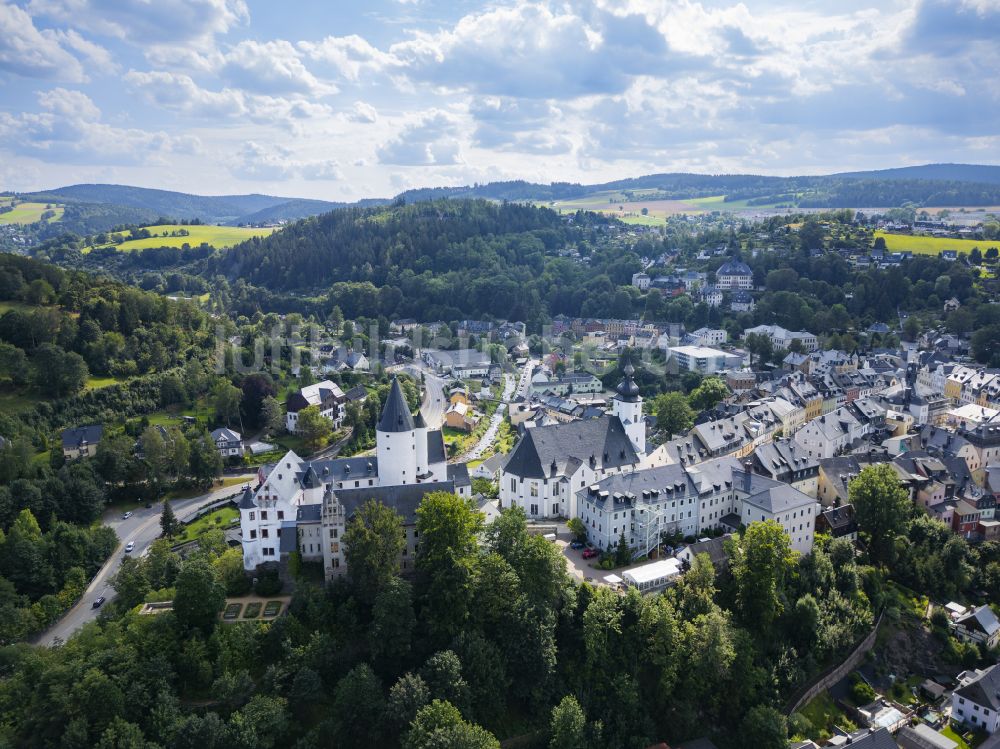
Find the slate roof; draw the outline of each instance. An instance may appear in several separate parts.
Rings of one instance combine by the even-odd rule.
[[[392,433],[413,431],[415,427],[413,418],[401,389],[398,379],[394,377],[377,427],[377,431]]]
[[[595,485],[598,494],[592,494],[590,487],[577,491],[577,496],[602,508],[606,511],[611,511],[634,507],[640,504],[640,499],[646,502],[654,503],[679,497],[697,496],[697,488],[681,465],[676,463],[663,466],[620,474],[614,474],[603,479]]]
[[[848,504],[838,507],[834,507],[826,509],[822,512],[822,516],[830,528],[834,537],[840,537],[852,534],[857,532],[858,526],[855,518],[854,509],[852,504]]]
[[[363,386],[359,385],[352,388],[345,393],[344,396],[347,401],[357,401],[365,399],[367,396],[367,390]]]
[[[333,493],[343,506],[348,518],[369,499],[373,499],[394,510],[402,516],[405,524],[411,525],[416,522],[416,510],[425,495],[432,492],[442,492],[454,493],[455,485],[453,481],[410,484],[396,486],[385,486],[335,490]]]
[[[254,493],[248,485],[242,496],[238,505],[238,509],[242,510],[247,509],[255,509],[256,506],[254,502]]]
[[[453,482],[456,488],[464,486],[471,486],[471,481],[468,470],[467,464],[463,463],[447,464],[447,471],[448,481]]]
[[[311,504],[301,505],[297,508],[296,522],[303,523],[320,523],[322,506],[320,503]]]
[[[287,521],[282,523],[281,528],[281,533],[279,547],[279,554],[287,554],[297,551],[298,545],[296,521]]]
[[[639,388],[634,379],[634,369],[630,362],[624,369],[624,379],[617,385],[616,390],[619,399],[625,402],[636,402],[639,397]]]
[[[440,463],[446,461],[446,449],[441,430],[431,430],[427,432],[427,440],[428,462],[430,464]]]
[[[885,727],[877,731],[853,739],[850,745],[853,749],[899,749],[891,733]]]
[[[775,486],[768,487],[752,493],[746,498],[746,502],[763,509],[774,515],[815,503],[817,501],[789,485],[780,483]]]
[[[897,741],[902,749],[955,749],[958,744],[925,724],[920,723],[915,726],[904,726],[897,735]]]
[[[84,445],[100,443],[103,433],[103,425],[86,425],[67,429],[61,433],[62,445],[64,449],[73,449]]]
[[[750,267],[741,261],[736,260],[724,263],[717,271],[717,276],[728,275],[752,275],[752,271]]]
[[[954,693],[982,707],[1000,710],[1000,668],[995,665],[987,669],[968,683],[956,689]]]
[[[635,465],[640,460],[618,416],[605,416],[598,418],[532,428],[527,430],[514,448],[503,471],[524,478],[548,478],[566,474],[566,468],[574,459],[578,462],[587,462],[596,470]]]
[[[966,630],[982,632],[987,638],[993,636],[1000,628],[1000,622],[989,606],[981,606],[959,618],[955,623],[962,625]],[[996,682],[1000,685],[1000,676]]]

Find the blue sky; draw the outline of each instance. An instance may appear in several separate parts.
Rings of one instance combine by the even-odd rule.
[[[514,179],[594,182],[660,171],[802,174],[946,161],[1000,163],[1000,0],[774,1],[768,0],[583,0],[494,2],[398,0],[280,2],[239,0],[0,0],[0,189],[31,190],[78,182],[116,182],[202,193],[262,192],[340,200],[392,195],[406,188]]]

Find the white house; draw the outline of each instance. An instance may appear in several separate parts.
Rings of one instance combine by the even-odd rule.
[[[750,292],[745,290],[738,290],[733,292],[730,298],[730,310],[737,312],[747,312],[752,311],[755,307],[755,300]]]
[[[994,648],[1000,640],[1000,622],[989,606],[984,605],[967,612],[957,618],[952,624],[952,628],[956,636],[965,641],[983,644],[990,648]]]
[[[521,507],[530,518],[576,517],[576,491],[606,476],[637,468],[645,449],[645,422],[642,416],[642,400],[633,378],[634,371],[629,364],[625,369],[625,378],[619,386],[613,402],[612,415],[545,426],[537,426],[525,431],[500,472],[500,506],[504,508],[516,505]]]
[[[415,550],[415,509],[427,492],[445,491],[471,497],[471,485],[466,464],[448,464],[441,430],[429,430],[419,412],[416,418],[410,413],[398,382],[394,379],[376,431],[376,455],[309,461],[290,451],[276,463],[259,468],[257,491],[246,490],[239,504],[245,570],[253,570],[262,564],[282,561],[289,553],[298,551],[305,560],[323,561],[328,579],[346,571],[341,540],[347,521],[358,507],[370,498],[388,505],[402,515],[408,544],[400,560],[403,570],[410,566]]]
[[[717,285],[719,289],[728,290],[745,290],[750,291],[753,287],[753,276],[752,269],[746,264],[738,260],[732,260],[723,264],[716,272]]]
[[[632,275],[632,286],[637,288],[641,291],[645,291],[649,289],[651,281],[650,276],[644,272],[639,272]]]
[[[714,329],[703,327],[689,333],[686,337],[687,342],[700,346],[705,346],[709,347],[723,345],[728,339],[728,333],[722,329]]]
[[[339,428],[343,420],[343,412],[341,405],[346,402],[345,395],[339,386],[328,379],[302,388],[298,391],[288,395],[286,399],[286,430],[291,433],[298,432],[298,415],[300,411],[310,406],[317,406],[321,416],[332,421],[335,429]]]
[[[241,434],[227,428],[219,428],[211,431],[211,437],[220,455],[223,459],[235,456],[241,456],[243,453],[243,445]]]
[[[833,457],[851,445],[854,441],[867,435],[870,430],[870,423],[860,421],[846,406],[811,420],[795,433],[793,439],[806,450],[808,456],[820,459]]]
[[[954,690],[951,701],[952,719],[973,729],[992,734],[1000,727],[1000,667],[995,665],[983,670],[974,670],[966,671],[959,675],[959,687]]]
[[[744,337],[753,334],[763,335],[769,339],[775,349],[789,349],[793,341],[798,340],[804,351],[809,352],[818,348],[818,341],[815,335],[806,331],[790,331],[778,325],[758,325],[744,331]]]
[[[491,359],[490,354],[473,349],[460,349],[451,351],[439,350],[425,350],[422,355],[425,362],[442,374],[448,374],[458,379],[467,379],[475,377],[484,377],[488,375]]]

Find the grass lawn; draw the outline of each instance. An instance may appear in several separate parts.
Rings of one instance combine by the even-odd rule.
[[[0,385],[0,412],[5,413],[17,413],[32,407],[42,400],[40,396],[26,392],[20,389],[14,388],[8,384]]]
[[[0,301],[0,315],[10,310],[27,311],[36,308],[33,306],[22,302],[12,301]]]
[[[98,389],[126,381],[111,377],[98,377],[90,376],[85,385],[85,390],[91,390]]]
[[[969,253],[974,247],[978,247],[983,254],[991,247],[1000,248],[1000,241],[994,240],[986,241],[962,239],[954,239],[924,236],[915,236],[885,233],[877,230],[873,236],[885,238],[887,249],[892,252],[903,251],[911,251],[917,254],[923,254],[936,255],[945,250],[953,250]]]
[[[958,744],[958,749],[971,749],[979,745],[985,738],[982,734],[960,733],[958,731],[963,731],[963,727],[959,726],[957,731],[953,726],[955,724],[949,724],[946,728],[941,731],[942,734]]]
[[[146,415],[150,425],[167,427],[172,426],[180,426],[182,423],[181,416],[192,416],[201,422],[207,422],[213,414],[212,408],[208,405],[205,399],[201,399],[193,407],[181,409],[172,407]]]
[[[64,207],[53,204],[52,209],[48,209],[46,203],[23,202],[15,206],[12,211],[0,214],[0,224],[28,224],[37,222],[41,220],[41,214],[47,210],[53,210],[56,214],[49,221],[58,221],[62,216],[64,212]],[[6,201],[2,204],[6,205],[10,201]]]
[[[188,525],[184,526],[183,532],[173,539],[174,543],[181,543],[197,539],[206,532],[213,529],[225,530],[231,526],[233,520],[239,518],[239,511],[234,507],[228,506],[205,515]]]
[[[204,242],[218,249],[229,247],[250,238],[267,236],[274,232],[276,228],[259,228],[201,225],[162,225],[146,227],[154,236],[148,238],[126,241],[119,245],[103,245],[113,246],[122,251],[128,251],[156,247],[167,246],[181,248],[185,243],[195,248]],[[185,236],[170,236],[183,230],[189,233]],[[88,252],[91,248],[86,248],[83,252]]]
[[[836,726],[848,730],[854,730],[856,727],[836,704],[828,692],[823,692],[799,710],[799,713],[808,719],[814,728],[814,735],[806,738],[817,739],[828,739],[832,734],[832,729]]]

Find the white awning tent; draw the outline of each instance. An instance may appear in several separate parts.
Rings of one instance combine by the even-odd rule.
[[[643,592],[651,591],[665,587],[676,577],[681,573],[681,564],[675,557],[659,560],[626,570],[621,574],[625,582]]]
[[[617,575],[613,574],[609,574],[603,578],[604,582],[612,586],[619,584],[623,582],[622,578]]]

